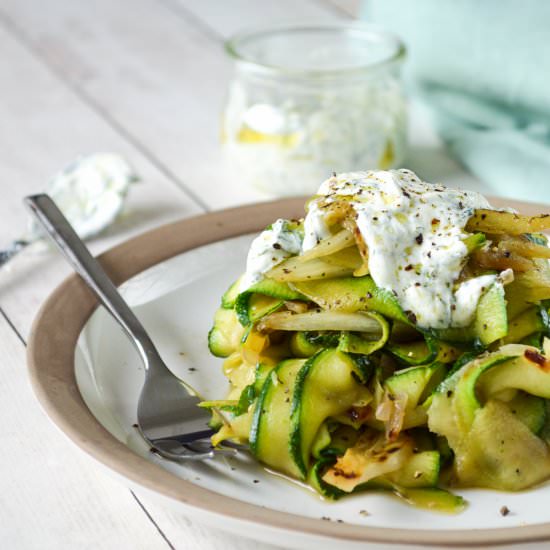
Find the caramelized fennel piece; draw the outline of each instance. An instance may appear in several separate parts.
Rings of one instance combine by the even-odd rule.
[[[513,237],[506,236],[498,241],[497,248],[501,250],[517,254],[526,258],[545,258],[550,259],[550,247],[533,242],[523,235],[519,236]]]
[[[395,441],[399,435],[403,427],[407,404],[407,400],[408,396],[406,394],[395,396],[390,395],[390,393],[386,391],[383,399],[375,411],[375,418],[384,423],[386,439],[389,441]]]
[[[334,265],[318,258],[303,262],[300,256],[295,256],[286,260],[266,273],[266,277],[282,282],[296,282],[346,276],[352,274],[353,270],[348,267],[338,265]]]
[[[368,273],[368,264],[365,260],[365,255],[360,253],[353,236],[348,230],[345,229],[323,240],[312,249],[301,255],[289,258],[269,271],[266,275],[270,278],[280,281],[289,282],[295,282],[313,280],[357,274],[364,275]]]
[[[346,229],[342,229],[342,230],[320,241],[316,246],[299,256],[300,260],[305,262],[310,260],[333,254],[349,247],[355,244],[354,235]]]
[[[353,217],[349,217],[342,222],[349,232],[353,234],[357,248],[362,259],[362,265],[361,265],[355,269],[353,275],[357,277],[363,276],[369,274],[368,258],[369,260],[368,248]]]
[[[471,232],[480,231],[486,233],[514,235],[520,235],[526,233],[535,233],[544,231],[550,229],[550,214],[543,214],[536,216],[526,216],[508,212],[483,209],[478,209],[468,221],[465,230]]]
[[[506,269],[511,269],[515,272],[526,272],[534,267],[532,260],[524,257],[515,252],[511,252],[505,248],[498,246],[488,246],[473,252],[472,256],[480,267],[502,271]]]
[[[355,213],[350,204],[351,197],[342,196],[337,200],[331,203],[321,203],[320,206],[325,211],[325,222],[329,225],[339,224],[352,235],[363,260],[363,264],[354,271],[354,276],[362,276],[368,274],[368,251],[365,243],[355,222]]]
[[[359,252],[356,246],[351,246],[328,256],[324,256],[323,259],[326,263],[343,267],[346,267],[350,269],[357,270],[361,268],[363,264],[363,261]]]
[[[351,197],[339,197],[339,199],[333,202],[328,203],[322,201],[319,205],[325,214],[325,223],[329,226],[333,226],[338,224],[342,224],[344,220],[352,218],[354,214],[354,211],[350,203]]]
[[[387,441],[385,435],[378,432],[366,432],[359,439],[356,445],[346,450],[345,454],[337,459],[336,463],[324,474],[323,481],[336,486],[345,492],[350,492],[359,485],[373,479],[395,471],[401,468],[412,455],[414,444],[412,439],[403,433],[399,435],[395,441]]]
[[[535,303],[543,300],[550,299],[550,270],[546,260],[540,260],[534,259],[532,268],[528,271],[517,273],[513,281],[506,288],[506,296],[511,296],[520,297],[526,303]]]
[[[305,313],[295,314],[289,311],[283,311],[274,313],[266,316],[258,323],[257,328],[260,331],[273,330],[296,331],[320,331],[324,330],[365,332],[370,333],[379,337],[382,333],[380,323],[366,314],[360,312],[354,313],[347,313],[331,311],[310,311]]]
[[[284,304],[287,309],[288,310],[294,313],[305,313],[308,309],[308,305],[306,302],[298,301],[285,301]]]

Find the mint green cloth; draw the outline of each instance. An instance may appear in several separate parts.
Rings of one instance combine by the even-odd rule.
[[[366,0],[363,6],[363,18],[393,31],[402,38],[409,50],[405,75],[411,94],[422,99],[433,109],[438,130],[454,155],[491,187],[495,194],[527,200],[550,202],[550,0]]]

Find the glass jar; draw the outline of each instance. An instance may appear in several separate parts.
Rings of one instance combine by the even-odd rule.
[[[399,165],[404,156],[406,141],[406,106],[399,74],[406,49],[396,36],[368,25],[358,23],[326,24],[272,27],[240,34],[226,43],[227,52],[236,62],[235,76],[230,85],[223,117],[221,136],[226,158],[238,178],[275,196],[310,194],[317,190],[320,183],[334,172],[390,168]]]

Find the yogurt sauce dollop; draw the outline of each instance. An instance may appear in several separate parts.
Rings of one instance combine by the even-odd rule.
[[[282,219],[278,219],[267,229],[254,239],[249,250],[247,258],[247,269],[239,285],[241,292],[247,289],[261,279],[264,273],[268,271],[289,257],[300,254],[302,247],[302,236],[300,232],[293,228],[290,222]]]
[[[441,185],[423,182],[410,170],[392,170],[342,173],[323,182],[315,199],[311,201],[304,222],[304,236],[300,252],[306,252],[330,234],[324,220],[326,206],[344,196],[355,212],[357,228],[368,247],[370,274],[377,286],[393,292],[404,311],[414,318],[418,326],[426,328],[444,328],[452,326],[466,326],[473,321],[478,302],[484,291],[494,284],[502,284],[497,275],[490,274],[474,278],[457,285],[456,283],[468,254],[467,248],[463,241],[467,236],[463,229],[475,209],[493,209],[480,193],[447,188]],[[260,235],[249,252],[245,281],[257,280],[261,275],[293,253],[297,243],[291,247],[284,243],[284,253],[269,256],[273,248],[260,249],[260,237],[267,244],[279,236],[270,234],[268,240]],[[261,259],[268,257],[272,260],[260,266]]]

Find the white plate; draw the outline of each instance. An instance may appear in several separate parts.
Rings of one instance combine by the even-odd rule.
[[[281,545],[284,534],[284,546],[300,548],[331,548],[338,541],[338,547],[384,548],[417,547],[452,544],[469,546],[517,541],[533,541],[550,536],[549,485],[519,493],[507,493],[484,490],[459,490],[470,505],[461,515],[445,515],[414,508],[389,495],[381,493],[362,493],[334,502],[325,501],[303,486],[267,472],[246,454],[233,458],[218,458],[204,462],[172,463],[153,455],[134,427],[137,402],[144,375],[138,356],[124,334],[102,307],[91,316],[81,332],[74,356],[74,370],[79,391],[93,415],[122,445],[140,457],[138,464],[147,463],[191,484],[194,494],[177,497],[144,478],[141,483],[156,494],[162,494],[195,518],[242,535]],[[166,362],[177,375],[188,381],[208,399],[223,398],[228,385],[220,370],[222,361],[210,355],[207,346],[207,334],[222,293],[242,271],[251,237],[246,235],[216,242],[182,253],[133,277],[120,288],[151,335]],[[140,484],[140,478],[123,469],[114,451],[95,453],[82,444],[88,452],[133,482]],[[504,518],[499,512],[502,506],[508,507],[511,513]],[[532,544],[528,547],[547,547],[548,543]],[[39,394],[47,390],[42,383]]]

